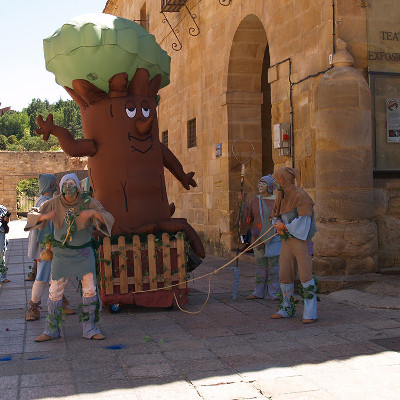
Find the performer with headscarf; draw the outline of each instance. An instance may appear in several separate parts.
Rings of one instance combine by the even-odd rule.
[[[265,298],[274,300],[278,299],[279,287],[278,279],[279,277],[279,257],[281,245],[280,235],[278,235],[269,240],[264,244],[254,247],[253,250],[257,264],[257,268],[255,277],[256,281],[256,285],[252,295],[247,296],[248,300]],[[262,235],[272,227],[270,214],[272,213],[275,197],[273,194],[275,187],[274,181],[271,175],[261,177],[258,183],[258,190],[259,194],[252,199],[248,205],[244,207],[242,215],[242,224],[251,225],[251,244],[261,235]],[[273,227],[266,235],[262,237],[261,241],[268,239],[277,232]]]
[[[51,220],[46,227],[40,231],[37,229],[30,230],[28,238],[28,257],[32,258],[37,266],[34,282],[32,288],[31,300],[25,317],[26,321],[33,321],[40,318],[40,313],[39,309],[44,288],[50,282],[51,264],[51,260],[41,260],[40,255],[43,249],[42,245],[47,235],[53,235],[53,224]],[[57,189],[57,179],[55,175],[51,174],[39,174],[38,180],[39,190],[38,194],[40,195],[35,205],[37,211],[40,206],[46,201],[52,198],[54,193]],[[66,314],[75,314],[75,311],[66,307],[69,303],[65,296],[63,298],[63,309]]]
[[[279,263],[280,267],[279,280],[284,302],[280,305],[280,310],[270,317],[274,319],[293,317],[295,313],[293,301],[294,285],[297,267],[301,283],[305,292],[304,300],[303,323],[314,323],[317,319],[317,310],[316,285],[312,275],[312,256],[308,244],[316,231],[316,227],[312,200],[306,192],[295,184],[295,180],[299,183],[299,174],[296,168],[282,167],[275,171],[273,178],[277,186],[278,192],[273,208],[274,224],[279,234],[287,236],[287,240],[282,240],[282,245]]]
[[[90,197],[83,197],[80,191],[80,182],[75,174],[67,174],[61,180],[59,185],[61,194],[43,203],[38,211],[32,211],[28,213],[28,220],[25,230],[37,229],[42,230],[52,219],[54,226],[53,257],[52,263],[48,305],[47,327],[42,335],[33,340],[40,342],[60,337],[60,323],[62,319],[61,311],[64,289],[70,277],[76,277],[82,283],[83,301],[82,314],[83,336],[88,339],[104,339],[104,337],[96,326],[95,321],[96,308],[99,304],[98,300],[96,282],[96,267],[95,254],[91,243],[92,232],[94,227],[106,236],[110,236],[114,219],[112,215],[105,210],[99,202]]]
[[[11,281],[7,277],[8,268],[6,265],[6,256],[7,244],[6,235],[9,231],[9,227],[8,224],[10,220],[11,212],[7,211],[6,206],[0,205],[0,283],[8,283]]]

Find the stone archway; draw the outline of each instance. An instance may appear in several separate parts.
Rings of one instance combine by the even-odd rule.
[[[265,28],[259,18],[255,15],[248,15],[240,23],[235,33],[231,49],[228,70],[227,91],[226,100],[228,116],[228,130],[229,144],[231,145],[236,138],[244,137],[253,144],[256,150],[256,155],[246,170],[246,178],[245,183],[247,192],[254,188],[256,182],[262,175],[264,171],[272,165],[271,114],[271,105],[269,85],[267,81],[267,73],[269,66],[269,52]],[[230,176],[229,189],[237,192],[240,188],[240,169],[230,153]],[[263,156],[269,158],[270,160],[263,159]]]
[[[87,158],[72,158],[68,156],[63,152],[22,152],[0,151],[0,204],[4,204],[11,213],[11,217],[15,219],[17,210],[16,189],[18,182],[24,179],[35,178],[41,173],[51,173],[55,174],[67,171],[78,171],[87,169]]]
[[[226,101],[228,117],[228,141],[230,149],[236,138],[244,138],[250,141],[255,149],[255,156],[250,164],[246,166],[244,189],[246,193],[254,192],[258,180],[262,175],[272,172],[273,167],[272,152],[271,121],[271,95],[268,82],[269,54],[266,31],[260,19],[252,14],[245,17],[238,26],[233,39],[229,60],[227,86]],[[236,193],[240,191],[240,166],[230,150],[229,155],[229,190]],[[231,196],[230,210],[237,211],[237,201]],[[231,219],[231,232],[235,231],[235,220]],[[232,237],[232,244],[236,239]]]

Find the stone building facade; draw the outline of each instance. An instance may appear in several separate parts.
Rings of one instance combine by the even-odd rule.
[[[301,172],[301,184],[315,201],[318,232],[315,238],[314,266],[318,274],[343,274],[369,272],[400,264],[400,142],[381,139],[386,135],[385,99],[400,97],[400,87],[395,78],[400,65],[400,48],[397,41],[387,39],[395,37],[398,10],[388,14],[387,9],[400,9],[400,0],[376,1],[342,0],[108,0],[103,12],[134,20],[144,25],[171,57],[171,83],[160,91],[161,99],[158,109],[160,137],[181,161],[185,169],[195,171],[198,187],[187,192],[166,171],[169,197],[176,205],[176,215],[187,219],[202,236],[208,252],[227,256],[237,245],[237,220],[241,167],[234,153],[237,138],[245,138],[254,146],[255,156],[245,168],[244,191],[251,197],[259,178],[280,165],[295,166]],[[250,155],[243,145],[240,162]],[[380,83],[381,76],[388,80]]]
[[[60,173],[69,172],[75,172],[87,170],[87,157],[77,158],[72,158],[68,156],[63,152],[46,152],[40,151],[24,152],[0,151],[0,204],[4,204],[11,213],[11,219],[16,218],[17,212],[17,195],[16,190],[18,183],[22,180],[32,178],[37,178],[40,173],[50,173],[55,174],[59,179]],[[82,173],[79,175],[83,178]]]

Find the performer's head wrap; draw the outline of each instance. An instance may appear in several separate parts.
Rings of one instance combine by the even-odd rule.
[[[62,192],[62,187],[64,183],[68,180],[73,180],[76,184],[78,191],[78,193],[81,189],[80,182],[76,174],[75,173],[72,173],[64,175],[60,181],[59,188],[60,186],[60,192]]]
[[[282,190],[279,190],[275,201],[272,216],[279,216],[287,212],[293,211],[297,209],[298,216],[306,216],[304,215],[312,216],[314,203],[307,193],[302,189],[295,185],[296,181],[298,185],[300,181],[300,176],[297,169],[288,167],[280,167],[272,175],[275,182],[280,186]]]
[[[57,179],[55,175],[51,174],[39,174],[38,180],[39,188],[39,195],[43,195],[45,193],[50,192],[52,195],[57,189]]]
[[[269,175],[264,176],[259,179],[259,181],[262,181],[266,183],[267,185],[267,187],[268,193],[272,194],[276,187],[273,177],[269,173]]]

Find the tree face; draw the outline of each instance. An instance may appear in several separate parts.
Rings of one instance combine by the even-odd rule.
[[[146,96],[134,95],[130,95],[120,98],[106,98],[101,101],[90,106],[82,112],[82,118],[84,137],[95,140],[97,144],[106,144],[112,147],[119,147],[119,150],[123,150],[130,154],[136,152],[141,154],[145,154],[152,150],[154,146],[159,141],[155,100]]]
[[[106,97],[82,110],[82,125],[84,138],[93,140],[96,144],[97,153],[88,160],[89,174],[94,192],[94,196],[116,219],[113,230],[113,234],[119,233],[119,226],[125,226],[134,227],[169,218],[169,208],[165,185],[163,161],[163,157],[159,137],[155,98],[138,94],[129,94],[122,97]]]

